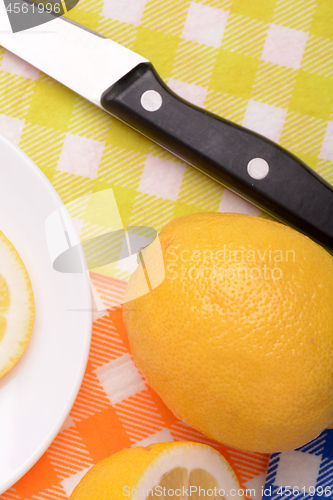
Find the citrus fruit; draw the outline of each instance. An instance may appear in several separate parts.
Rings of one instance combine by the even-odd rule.
[[[219,499],[231,494],[236,500],[243,499],[243,493],[233,470],[221,454],[208,445],[190,442],[168,442],[153,444],[147,447],[137,447],[125,449],[98,463],[89,470],[74,490],[69,500],[122,500],[128,498],[146,499],[159,497],[170,499],[180,499],[190,497],[196,500],[204,496]]]
[[[333,257],[320,246],[304,235],[280,223],[242,214],[200,213],[173,220],[162,229],[159,236],[166,276],[160,285],[146,293],[143,273],[139,266],[128,283],[123,316],[135,362],[150,384],[176,416],[211,438],[240,449],[269,453],[296,448],[315,438],[333,420]],[[148,246],[144,253],[145,269],[158,269],[162,264],[156,261],[157,250]]]
[[[18,253],[10,241],[0,231],[0,377],[13,367],[25,350],[31,335],[34,318],[34,299],[31,284],[28,273]]]

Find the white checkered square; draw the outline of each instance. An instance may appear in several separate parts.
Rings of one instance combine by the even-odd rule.
[[[333,122],[329,122],[327,126],[326,132],[324,138],[319,156],[322,159],[327,160],[333,162]]]
[[[220,47],[227,22],[229,14],[229,11],[195,2],[191,2],[183,30],[182,35],[184,39],[201,44],[204,44],[216,48]]]
[[[95,370],[96,374],[103,389],[110,401],[113,405],[117,404],[141,391],[146,389],[145,383],[134,364],[130,355],[128,353],[100,367]]]
[[[15,144],[18,145],[23,129],[24,125],[24,121],[20,119],[0,114],[0,133],[2,134],[10,140]]]
[[[254,490],[254,494],[251,495],[252,500],[261,500],[263,495],[263,488],[265,484],[266,478],[266,473],[261,473],[257,475],[248,480],[244,483],[246,490]]]
[[[186,168],[184,164],[167,159],[158,157],[149,154],[146,160],[139,186],[139,190],[144,193],[158,197],[174,201],[177,201],[179,191]]]
[[[64,479],[61,483],[62,486],[65,491],[68,498],[69,498],[72,493],[74,489],[89,470],[92,467],[86,467],[78,472]]]
[[[134,447],[141,446],[145,447],[151,445],[149,444],[164,442],[170,442],[174,441],[174,439],[171,434],[169,430],[169,429],[166,428],[148,437],[136,442],[133,446]]]
[[[243,126],[268,138],[278,143],[281,134],[287,113],[287,110],[273,105],[269,105],[255,100],[250,100],[246,110],[243,122]]]
[[[118,21],[123,22],[137,26],[140,24],[146,1],[147,0],[105,0],[102,11],[102,15],[113,19]]]
[[[133,254],[133,255],[118,261],[116,265],[116,268],[121,271],[130,274],[134,273],[138,266],[138,258],[137,254]]]
[[[297,487],[301,490],[304,486],[306,492],[309,492],[309,487],[315,487],[317,481],[321,460],[321,456],[299,451],[292,451],[294,450],[281,453],[275,479],[274,485],[284,487],[289,486],[290,488]]]
[[[68,133],[65,138],[57,167],[60,171],[93,179],[97,177],[98,168],[101,160],[104,149],[104,143],[76,135]]]
[[[300,68],[303,55],[308,38],[308,34],[302,31],[295,29],[286,27],[272,23],[269,28],[266,39],[262,55],[262,59],[267,62],[284,66],[295,69],[299,69]]]
[[[218,212],[226,213],[227,212],[239,213],[257,216],[261,211],[256,207],[242,198],[227,189],[224,189],[221,201],[218,210]]]
[[[207,88],[191,83],[184,82],[180,80],[176,79],[170,79],[168,82],[168,86],[177,94],[184,99],[195,105],[199,106],[203,108],[207,93]]]

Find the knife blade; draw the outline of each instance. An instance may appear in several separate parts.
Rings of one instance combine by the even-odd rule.
[[[253,132],[187,102],[169,89],[161,79],[151,63],[143,57],[117,43],[62,17],[57,17],[47,24],[16,33],[2,31],[0,22],[0,45],[7,49],[160,145],[173,154],[278,219],[302,232],[333,252],[333,188],[323,179],[299,159],[275,143]]]

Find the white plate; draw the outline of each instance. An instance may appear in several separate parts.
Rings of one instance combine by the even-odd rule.
[[[6,139],[0,136],[0,229],[10,240],[18,250],[28,270],[34,291],[36,314],[32,336],[26,351],[15,366],[0,379],[0,494],[10,487],[28,471],[46,450],[59,431],[74,402],[82,381],[88,357],[91,335],[91,296],[88,278],[85,274],[65,274],[54,271],[49,256],[45,232],[45,221],[50,214],[64,206],[50,182],[26,155]],[[81,253],[80,259],[85,259]]]

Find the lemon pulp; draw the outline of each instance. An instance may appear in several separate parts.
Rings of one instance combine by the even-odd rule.
[[[176,489],[182,491],[183,488],[191,490],[191,498],[194,500],[199,500],[200,498],[199,490],[207,492],[209,490],[215,492],[214,499],[226,498],[223,496],[218,494],[219,488],[218,482],[213,475],[201,468],[196,468],[190,471],[183,467],[177,467],[162,475],[158,485],[162,489],[155,490],[156,486],[153,491],[149,493],[148,498],[155,498],[160,496],[160,491],[165,488],[165,494],[163,498],[166,500],[174,500],[174,495],[170,495],[167,493]]]
[[[29,276],[23,262],[13,244],[0,231],[0,377],[10,370],[22,355],[26,348],[31,335],[34,319],[34,300],[32,288]]]

